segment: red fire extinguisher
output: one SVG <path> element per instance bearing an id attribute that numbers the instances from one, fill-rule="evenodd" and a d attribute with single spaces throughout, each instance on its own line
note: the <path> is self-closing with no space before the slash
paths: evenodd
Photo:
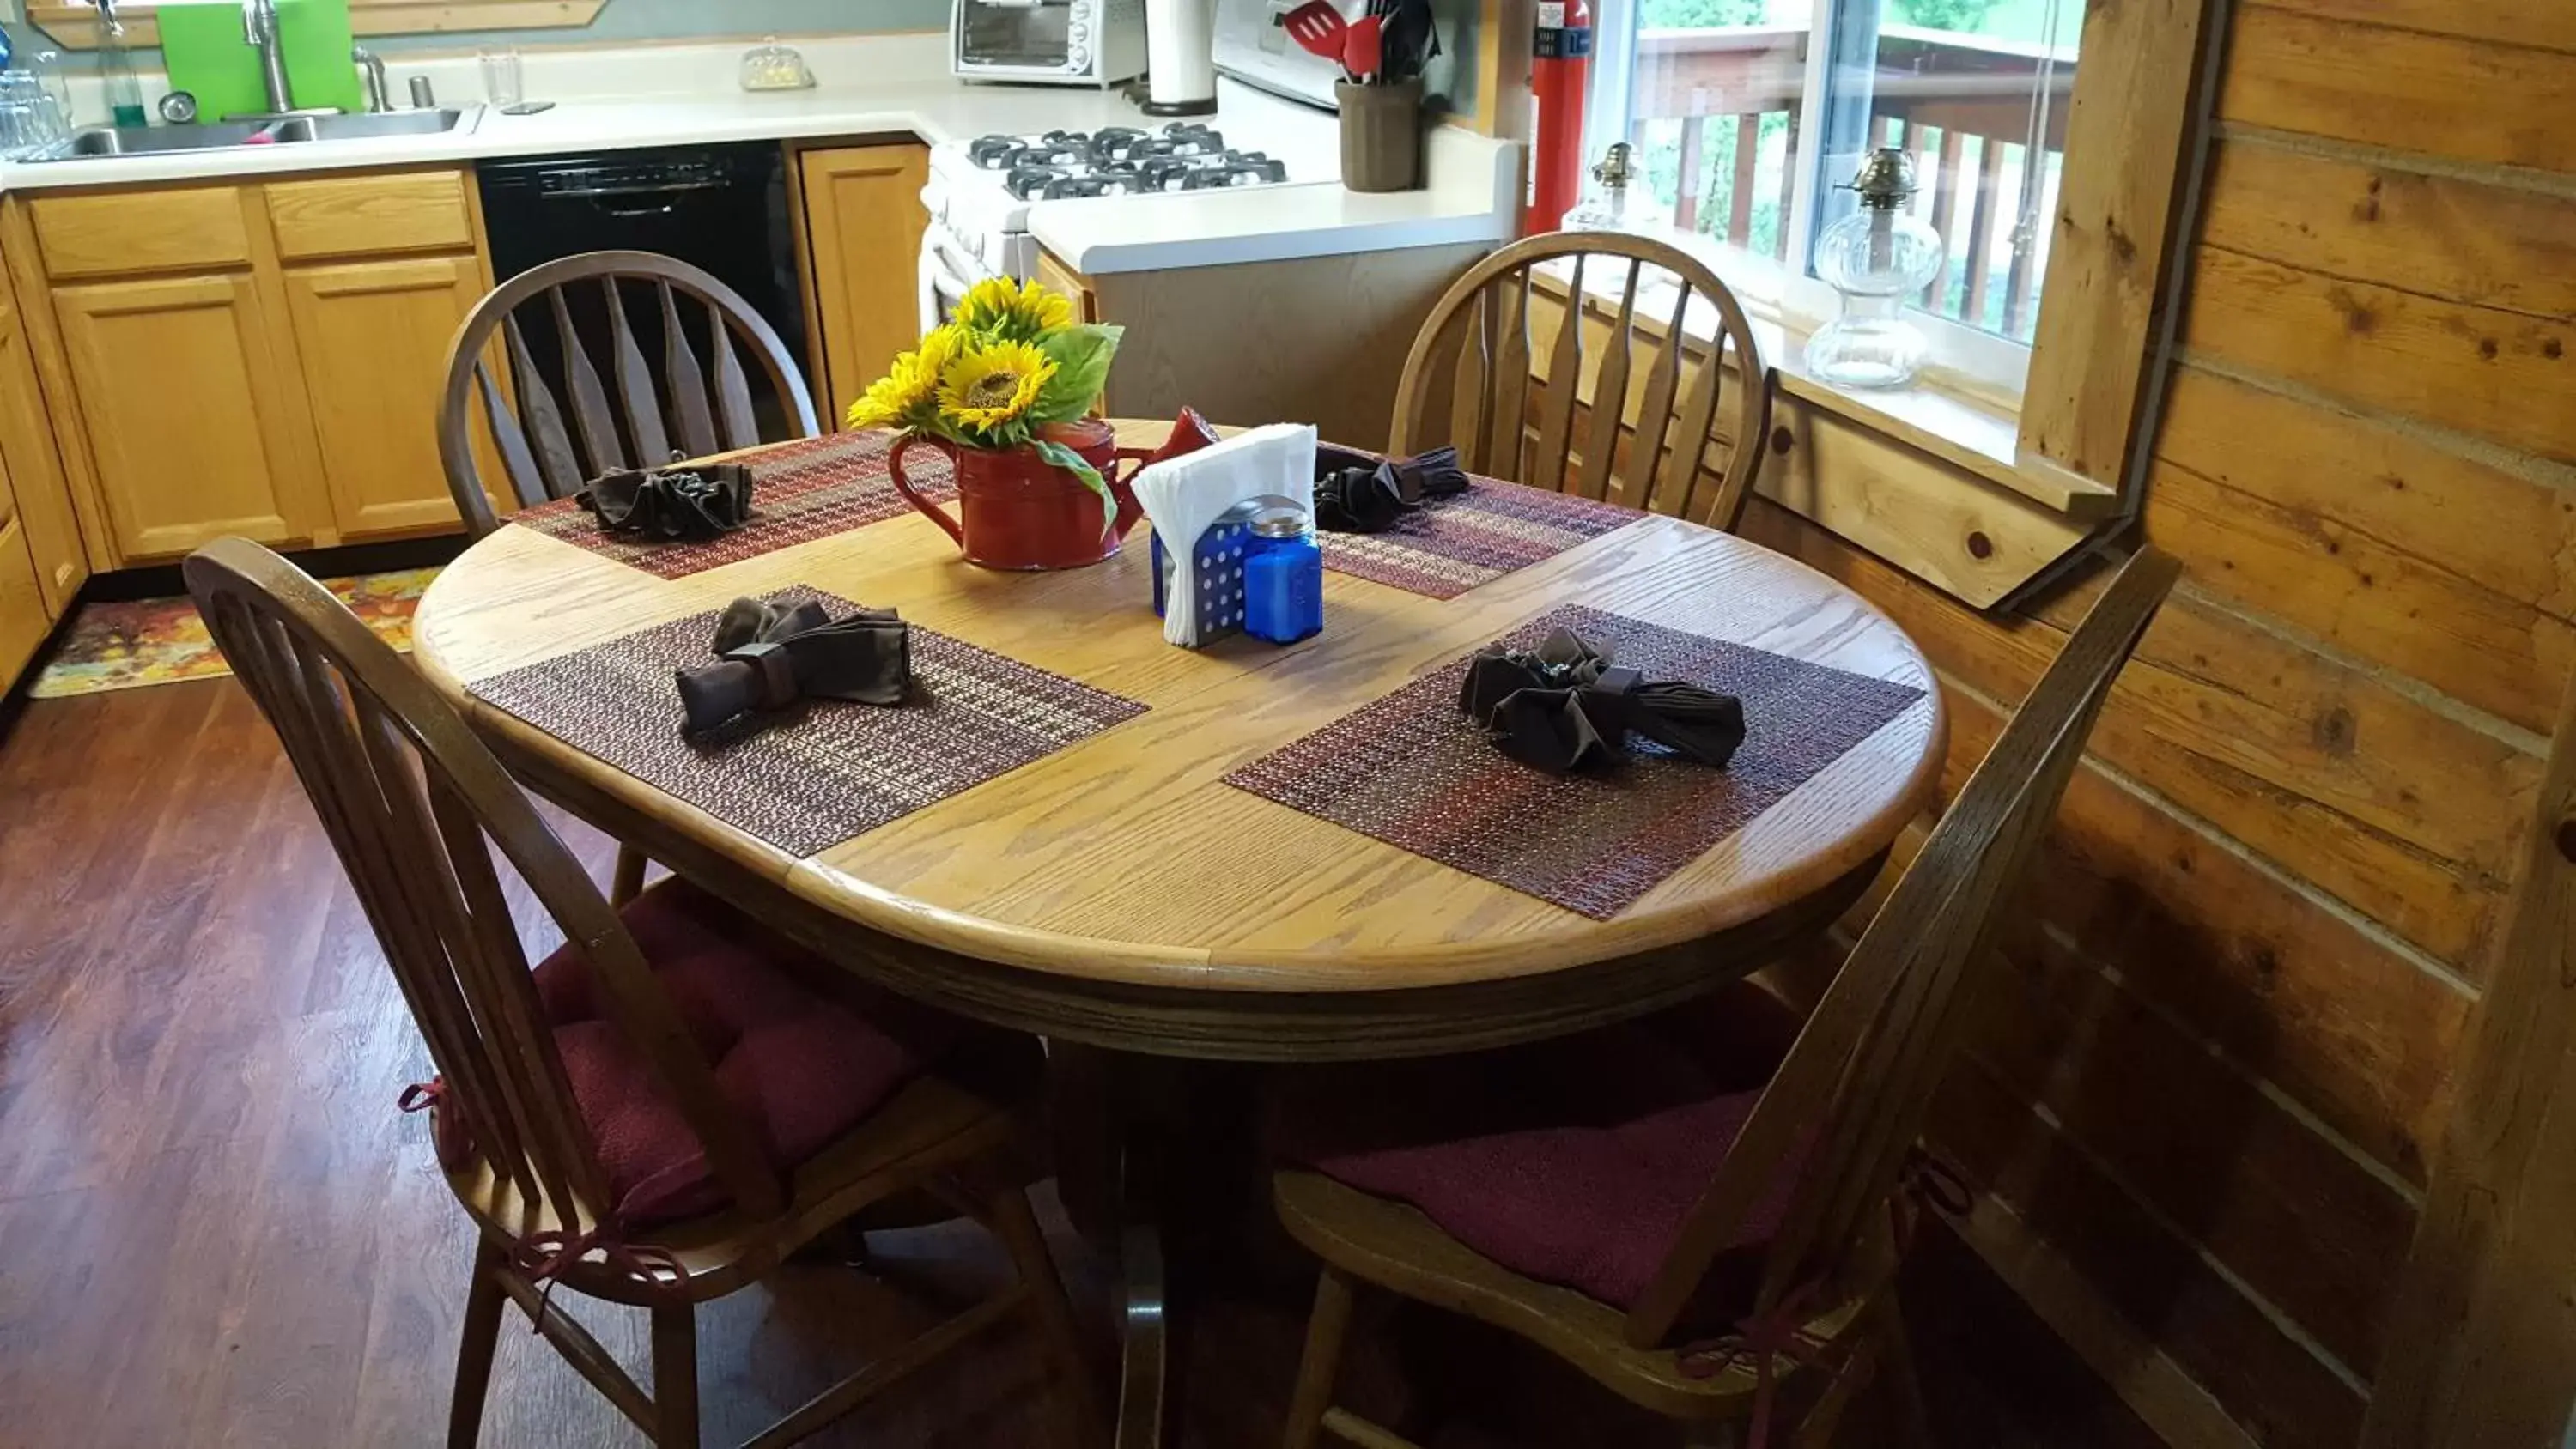
<path id="1" fill-rule="evenodd" d="M 1531 196 L 1524 230 L 1530 234 L 1559 230 L 1566 213 L 1579 201 L 1582 173 L 1582 133 L 1593 39 L 1591 11 L 1584 0 L 1538 0 L 1531 83 L 1537 113 L 1531 157 Z"/>

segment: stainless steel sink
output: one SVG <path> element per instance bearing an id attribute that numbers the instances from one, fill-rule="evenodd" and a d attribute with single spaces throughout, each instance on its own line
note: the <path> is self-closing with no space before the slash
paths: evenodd
<path id="1" fill-rule="evenodd" d="M 114 126 L 86 128 L 31 160 L 72 160 L 109 156 L 217 149 L 241 145 L 266 128 L 263 122 L 233 122 L 187 126 Z"/>
<path id="2" fill-rule="evenodd" d="M 374 113 L 295 116 L 271 124 L 271 133 L 280 144 L 442 133 L 456 129 L 465 114 L 458 107 Z"/>
<path id="3" fill-rule="evenodd" d="M 252 143 L 254 137 L 265 136 L 270 143 L 299 145 L 320 142 L 445 133 L 455 130 L 465 118 L 465 110 L 453 107 L 380 113 L 295 116 L 265 121 L 234 121 L 178 126 L 115 126 L 86 128 L 29 160 L 64 161 L 116 156 L 220 149 Z"/>

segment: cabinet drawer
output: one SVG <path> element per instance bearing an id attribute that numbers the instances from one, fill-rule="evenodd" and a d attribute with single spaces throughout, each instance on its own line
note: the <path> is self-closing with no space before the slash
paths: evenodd
<path id="1" fill-rule="evenodd" d="M 440 171 L 274 183 L 265 188 L 280 255 L 288 260 L 387 252 L 474 250 L 474 232 L 461 171 Z"/>
<path id="2" fill-rule="evenodd" d="M 47 272 L 55 279 L 248 264 L 252 257 L 238 190 L 226 187 L 37 199 L 30 209 Z"/>

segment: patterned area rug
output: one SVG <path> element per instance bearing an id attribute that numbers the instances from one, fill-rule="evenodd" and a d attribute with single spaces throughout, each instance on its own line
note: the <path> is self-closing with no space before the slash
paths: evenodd
<path id="1" fill-rule="evenodd" d="M 56 698 L 223 676 L 231 672 L 189 599 L 177 599 L 86 604 L 57 644 L 45 668 L 29 688 L 32 698 Z M 411 618 L 421 595 L 438 572 L 434 567 L 324 581 L 378 635 L 399 651 L 409 651 Z"/>

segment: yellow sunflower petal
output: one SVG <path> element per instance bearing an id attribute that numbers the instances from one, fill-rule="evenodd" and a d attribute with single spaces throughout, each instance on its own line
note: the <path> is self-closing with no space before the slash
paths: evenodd
<path id="1" fill-rule="evenodd" d="M 990 278 L 976 284 L 958 304 L 953 325 L 967 332 L 1024 342 L 1073 323 L 1072 302 L 1033 279 L 1022 283 L 1008 278 Z"/>
<path id="2" fill-rule="evenodd" d="M 941 416 L 954 425 L 978 431 L 990 431 L 1022 418 L 1035 404 L 1046 383 L 1053 377 L 1057 365 L 1031 344 L 1015 341 L 968 343 L 942 372 L 938 394 Z"/>

